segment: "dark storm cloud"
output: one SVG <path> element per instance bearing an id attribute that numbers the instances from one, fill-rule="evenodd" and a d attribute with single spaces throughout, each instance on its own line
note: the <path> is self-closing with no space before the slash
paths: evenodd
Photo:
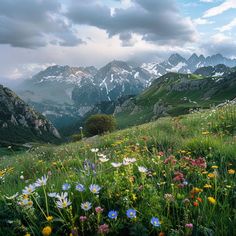
<path id="1" fill-rule="evenodd" d="M 186 42 L 190 42 L 194 40 L 195 30 L 190 20 L 181 16 L 174 0 L 132 0 L 132 6 L 126 9 L 118 8 L 115 9 L 114 14 L 111 14 L 111 11 L 109 7 L 95 1 L 81 1 L 72 0 L 67 13 L 67 17 L 77 24 L 91 25 L 107 31 L 110 38 L 115 35 L 119 35 L 120 39 L 124 41 L 124 43 L 129 42 L 131 33 L 135 33 L 141 35 L 144 40 L 166 44 L 168 43 L 179 44 Z"/>
<path id="2" fill-rule="evenodd" d="M 0 13 L 0 44 L 9 44 L 14 47 L 35 48 L 45 46 L 52 41 L 55 45 L 56 44 L 68 46 L 73 46 L 82 43 L 82 40 L 76 37 L 76 36 L 71 29 L 71 25 L 65 22 L 63 18 L 60 14 L 61 6 L 57 0 L 52 0 L 48 1 L 44 0 L 1 0 Z"/>

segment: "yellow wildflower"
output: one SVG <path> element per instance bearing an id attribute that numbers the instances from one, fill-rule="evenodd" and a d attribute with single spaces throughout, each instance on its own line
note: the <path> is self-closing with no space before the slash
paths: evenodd
<path id="1" fill-rule="evenodd" d="M 191 192 L 193 194 L 199 193 L 203 191 L 202 189 L 196 187 L 192 189 Z"/>
<path id="2" fill-rule="evenodd" d="M 135 194 L 132 194 L 132 197 L 133 201 L 136 201 L 137 198 Z"/>
<path id="3" fill-rule="evenodd" d="M 46 217 L 47 221 L 51 222 L 53 220 L 53 216 L 48 216 Z"/>
<path id="4" fill-rule="evenodd" d="M 204 188 L 212 188 L 212 185 L 208 184 L 206 184 L 205 183 Z"/>
<path id="5" fill-rule="evenodd" d="M 47 226 L 43 228 L 42 232 L 43 236 L 50 236 L 52 232 L 52 228 L 49 226 Z"/>
<path id="6" fill-rule="evenodd" d="M 215 205 L 216 204 L 216 200 L 212 197 L 208 197 L 208 201 L 212 204 Z"/>
<path id="7" fill-rule="evenodd" d="M 26 233 L 25 236 L 31 236 L 30 233 Z"/>
<path id="8" fill-rule="evenodd" d="M 228 172 L 230 174 L 235 174 L 235 170 L 231 169 L 229 169 Z"/>
<path id="9" fill-rule="evenodd" d="M 202 174 L 208 174 L 208 172 L 207 171 L 203 171 Z"/>
<path id="10" fill-rule="evenodd" d="M 210 168 L 214 169 L 217 169 L 219 167 L 215 165 Z"/>
<path id="11" fill-rule="evenodd" d="M 210 178 L 215 178 L 216 177 L 214 173 L 209 173 L 208 176 Z"/>

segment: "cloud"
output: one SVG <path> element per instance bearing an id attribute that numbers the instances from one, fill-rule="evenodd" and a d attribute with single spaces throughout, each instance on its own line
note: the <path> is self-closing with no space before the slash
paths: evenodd
<path id="1" fill-rule="evenodd" d="M 211 17 L 222 14 L 224 12 L 230 9 L 236 8 L 236 0 L 225 0 L 223 3 L 215 7 L 209 9 L 204 13 L 203 17 L 206 18 Z"/>
<path id="2" fill-rule="evenodd" d="M 96 1 L 73 1 L 73 5 L 69 6 L 68 11 L 66 15 L 74 24 L 94 26 L 107 32 L 108 36 L 111 37 L 118 35 L 124 45 L 129 44 L 130 43 L 131 35 L 135 34 L 143 36 L 141 40 L 163 44 L 181 44 L 194 41 L 196 34 L 194 26 L 191 20 L 180 15 L 179 9 L 178 9 L 174 0 L 157 1 L 155 0 L 137 0 L 127 1 L 131 4 L 126 8 L 116 8 L 112 10 L 112 14 L 109 6 Z"/>
<path id="3" fill-rule="evenodd" d="M 215 1 L 213 0 L 200 0 L 200 2 L 209 3 L 211 3 Z"/>
<path id="4" fill-rule="evenodd" d="M 58 0 L 52 0 L 48 1 L 42 0 L 24 0 L 23 4 L 21 0 L 1 0 L 0 15 L 0 44 L 8 44 L 14 47 L 32 48 L 36 48 L 45 46 L 51 43 L 60 45 L 65 46 L 73 46 L 79 44 L 84 42 L 77 37 L 75 33 L 72 31 L 71 26 L 61 14 L 61 6 Z"/>
<path id="5" fill-rule="evenodd" d="M 194 24 L 199 25 L 203 25 L 212 24 L 215 22 L 211 21 L 210 21 L 206 19 L 202 18 L 198 18 L 193 20 Z"/>
<path id="6" fill-rule="evenodd" d="M 218 28 L 216 28 L 220 31 L 218 32 L 222 32 L 229 31 L 235 27 L 236 27 L 236 18 L 234 19 L 228 24 L 223 26 L 224 27 Z"/>
<path id="7" fill-rule="evenodd" d="M 206 53 L 206 54 L 210 55 L 218 53 L 224 54 L 222 55 L 230 57 L 235 57 L 236 45 L 236 43 L 231 36 L 227 36 L 227 35 L 221 33 L 217 33 L 210 38 L 210 40 L 203 44 L 202 43 L 202 48 L 204 48 Z"/>

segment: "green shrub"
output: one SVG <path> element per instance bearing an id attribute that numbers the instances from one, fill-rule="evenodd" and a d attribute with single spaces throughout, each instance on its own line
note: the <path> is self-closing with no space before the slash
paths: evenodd
<path id="1" fill-rule="evenodd" d="M 116 121 L 114 117 L 110 115 L 101 114 L 97 114 L 89 117 L 85 123 L 85 127 L 86 131 L 89 135 L 95 135 L 102 134 L 108 132 L 114 131 L 116 127 Z"/>
<path id="2" fill-rule="evenodd" d="M 82 140 L 83 136 L 81 133 L 77 133 L 79 134 L 75 134 L 71 136 L 71 140 L 74 142 L 76 142 Z"/>

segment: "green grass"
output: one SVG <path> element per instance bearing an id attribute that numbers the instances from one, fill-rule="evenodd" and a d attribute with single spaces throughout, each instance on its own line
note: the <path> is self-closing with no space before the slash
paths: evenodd
<path id="1" fill-rule="evenodd" d="M 0 162 L 1 177 L 0 181 L 0 226 L 1 224 L 0 235 L 24 235 L 28 232 L 32 235 L 42 235 L 41 231 L 46 226 L 52 227 L 53 235 L 69 235 L 72 231 L 82 235 L 97 235 L 99 227 L 103 224 L 107 224 L 109 228 L 109 235 L 158 235 L 161 231 L 168 235 L 233 235 L 235 222 L 235 174 L 227 173 L 230 169 L 235 170 L 236 166 L 235 158 L 236 150 L 235 140 L 236 128 L 236 105 L 228 105 L 221 108 L 173 118 L 168 117 L 149 123 L 119 131 L 96 138 L 57 146 L 43 146 L 27 152 L 9 156 L 2 155 Z M 33 206 L 22 207 L 16 203 L 22 201 L 19 197 L 11 199 L 7 198 L 17 192 L 21 194 L 24 187 L 34 182 L 45 174 L 50 176 L 45 187 L 45 192 L 62 192 L 62 183 L 68 183 L 72 185 L 68 192 L 68 196 L 72 203 L 70 207 L 59 210 L 52 198 L 45 197 L 43 187 L 38 188 L 34 193 L 28 196 L 28 200 L 33 202 Z M 115 162 L 121 162 L 127 157 L 136 159 L 135 163 L 115 168 L 110 163 Z M 91 184 L 97 184 L 102 187 L 98 195 L 91 193 L 88 188 Z M 134 219 L 130 219 L 125 215 L 128 208 L 136 209 L 138 216 Z M 90 150 L 97 147 L 100 153 L 106 155 L 108 162 L 101 162 L 98 155 Z M 88 211 L 81 210 L 80 204 L 86 201 L 91 202 L 93 208 Z M 188 184 L 180 187 L 184 180 L 174 181 L 177 172 L 181 172 Z M 118 210 L 118 219 L 109 219 L 108 214 L 109 210 Z M 193 165 L 194 160 L 203 160 L 198 158 L 203 157 L 207 165 L 202 167 Z M 154 227 L 150 222 L 154 216 L 159 218 L 161 223 L 160 227 Z M 74 189 L 77 183 L 83 184 L 87 190 L 81 193 Z M 104 210 L 102 214 L 97 214 L 95 210 L 96 206 L 101 206 Z M 138 168 L 143 165 L 149 172 L 140 174 Z M 54 217 L 52 222 L 46 221 L 47 207 L 49 215 Z M 216 204 L 211 204 L 207 197 L 212 197 L 216 200 Z M 83 222 L 79 221 L 79 216 L 86 216 L 87 220 Z M 184 226 L 191 223 L 194 227 L 190 230 Z M 203 188 L 207 183 L 212 188 Z M 207 175 L 214 173 L 214 179 Z M 138 117 L 133 117 L 137 122 Z"/>
<path id="2" fill-rule="evenodd" d="M 154 81 L 152 85 L 142 93 L 131 100 L 139 109 L 132 116 L 132 107 L 127 111 L 115 114 L 120 128 L 128 127 L 150 121 L 156 118 L 153 110 L 155 103 L 162 103 L 166 108 L 166 113 L 172 116 L 176 116 L 184 114 L 188 114 L 191 109 L 208 109 L 226 101 L 227 100 L 231 100 L 235 98 L 236 82 L 234 72 L 226 77 L 225 77 L 223 82 L 215 82 L 210 78 L 193 74 L 188 75 L 175 73 L 169 73 Z M 180 91 L 173 89 L 173 86 L 179 85 L 183 80 L 187 83 L 191 84 L 199 80 L 205 85 L 201 87 L 189 89 L 188 87 Z"/>

